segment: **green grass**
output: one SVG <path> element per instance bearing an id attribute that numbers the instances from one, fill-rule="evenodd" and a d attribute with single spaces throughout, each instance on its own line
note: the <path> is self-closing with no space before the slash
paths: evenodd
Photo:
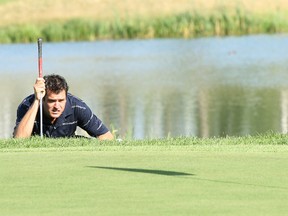
<path id="1" fill-rule="evenodd" d="M 100 215 L 270 215 L 285 215 L 287 211 L 288 173 L 287 175 L 288 153 L 287 136 L 279 134 L 268 134 L 252 137 L 233 137 L 208 139 L 192 138 L 176 138 L 148 140 L 128 140 L 121 142 L 100 142 L 96 140 L 82 139 L 42 139 L 37 138 L 17 140 L 12 139 L 0 140 L 0 215 Z"/>
<path id="2" fill-rule="evenodd" d="M 3 4 L 14 1 L 16 0 L 0 0 L 0 4 Z"/>
<path id="3" fill-rule="evenodd" d="M 117 18 L 113 21 L 103 21 L 79 19 L 75 19 L 64 22 L 52 22 L 40 25 L 29 24 L 0 27 L 0 43 L 17 43 L 22 42 L 27 43 L 36 41 L 38 37 L 42 37 L 44 41 L 88 41 L 108 39 L 123 39 L 146 38 L 189 38 L 209 36 L 247 35 L 247 34 L 268 33 L 275 33 L 288 32 L 288 23 L 286 17 L 280 14 L 269 14 L 260 16 L 248 14 L 240 10 L 232 11 L 225 11 L 221 10 L 209 15 L 195 12 L 189 12 L 168 16 L 151 19 L 145 18 L 135 18 L 123 19 Z"/>
<path id="4" fill-rule="evenodd" d="M 227 145 L 231 149 L 244 146 L 248 148 L 256 148 L 259 146 L 264 146 L 268 148 L 279 147 L 287 148 L 288 140 L 288 135 L 271 132 L 252 136 L 232 137 L 234 136 L 208 138 L 186 137 L 175 137 L 159 139 L 144 139 L 140 140 L 124 139 L 121 142 L 117 141 L 101 142 L 96 139 L 74 138 L 68 139 L 64 138 L 56 139 L 33 137 L 29 139 L 0 139 L 0 152 L 11 151 L 29 151 L 34 150 L 38 151 L 42 149 L 46 151 L 50 151 L 58 150 L 65 151 L 66 149 L 71 150 L 79 148 L 86 150 L 90 149 L 93 150 L 109 149 L 113 148 L 117 149 L 139 147 L 157 148 L 162 146 L 167 147 L 196 147 L 198 146 L 211 148 L 211 146 L 216 146 L 220 148 Z"/>

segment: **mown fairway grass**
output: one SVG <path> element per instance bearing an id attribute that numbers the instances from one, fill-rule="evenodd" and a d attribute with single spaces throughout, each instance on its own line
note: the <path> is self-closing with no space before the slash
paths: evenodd
<path id="1" fill-rule="evenodd" d="M 0 140 L 0 215 L 133 215 L 282 215 L 286 215 L 288 208 L 288 176 L 287 172 L 288 156 L 287 136 L 274 134 L 253 137 L 204 139 L 192 138 L 175 138 L 171 139 L 112 142 L 100 142 L 96 140 L 78 139 L 62 139 Z"/>

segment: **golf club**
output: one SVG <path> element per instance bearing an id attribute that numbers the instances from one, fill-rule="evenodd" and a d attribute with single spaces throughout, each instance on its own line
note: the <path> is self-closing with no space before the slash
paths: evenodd
<path id="1" fill-rule="evenodd" d="M 42 39 L 40 38 L 38 38 L 38 77 L 41 78 L 43 77 L 42 66 Z M 43 103 L 42 98 L 42 94 L 39 96 L 41 97 L 40 100 L 40 137 L 43 138 L 43 112 L 42 101 Z"/>

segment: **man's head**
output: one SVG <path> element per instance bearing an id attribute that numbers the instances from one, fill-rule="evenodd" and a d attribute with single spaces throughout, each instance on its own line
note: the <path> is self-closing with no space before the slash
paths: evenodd
<path id="1" fill-rule="evenodd" d="M 48 75 L 44 76 L 45 83 L 45 87 L 46 91 L 48 90 L 57 94 L 64 90 L 65 90 L 66 94 L 68 93 L 68 89 L 69 89 L 68 85 L 66 81 L 62 76 L 53 74 L 52 75 Z"/>
<path id="2" fill-rule="evenodd" d="M 44 98 L 43 99 L 43 104 L 44 114 L 52 120 L 54 121 L 56 119 L 62 114 L 65 108 L 68 90 L 69 88 L 67 83 L 65 79 L 61 76 L 52 74 L 53 75 L 50 75 L 44 76 L 46 93 Z"/>

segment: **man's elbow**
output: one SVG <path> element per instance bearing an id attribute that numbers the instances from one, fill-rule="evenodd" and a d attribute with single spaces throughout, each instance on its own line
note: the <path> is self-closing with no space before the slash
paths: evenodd
<path id="1" fill-rule="evenodd" d="M 113 134 L 109 131 L 97 137 L 99 140 L 114 140 L 114 138 Z"/>
<path id="2" fill-rule="evenodd" d="M 18 127 L 14 130 L 13 134 L 13 138 L 27 138 L 31 137 L 31 134 L 30 134 L 23 132 L 19 131 L 18 128 Z"/>

